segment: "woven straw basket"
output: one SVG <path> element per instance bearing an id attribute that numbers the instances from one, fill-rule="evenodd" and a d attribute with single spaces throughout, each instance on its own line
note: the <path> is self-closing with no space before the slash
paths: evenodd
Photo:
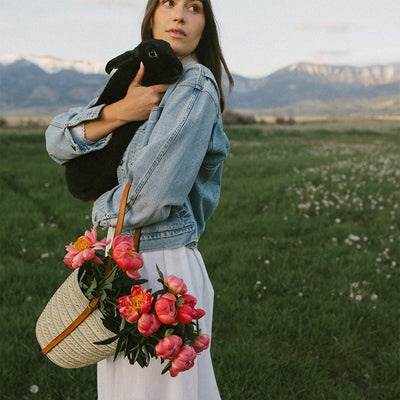
<path id="1" fill-rule="evenodd" d="M 54 363 L 64 368 L 78 368 L 90 365 L 98 362 L 114 354 L 116 347 L 116 341 L 108 345 L 94 345 L 93 343 L 107 339 L 115 335 L 106 329 L 101 321 L 102 313 L 96 308 L 85 320 L 66 337 L 46 354 L 49 359 Z M 46 306 L 39 318 L 36 325 L 36 333 L 37 339 L 42 349 L 44 348 L 78 318 L 81 313 L 88 307 L 89 302 L 80 289 L 78 282 L 78 270 L 75 270 L 58 289 Z"/>

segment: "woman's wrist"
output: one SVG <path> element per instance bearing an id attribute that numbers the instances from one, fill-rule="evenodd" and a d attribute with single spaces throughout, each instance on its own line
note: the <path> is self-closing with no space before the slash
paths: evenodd
<path id="1" fill-rule="evenodd" d="M 118 109 L 115 107 L 116 103 L 105 106 L 100 113 L 98 119 L 91 121 L 87 121 L 85 124 L 85 139 L 93 142 L 97 141 L 111 133 L 114 130 L 127 123 L 128 121 L 123 120 L 117 117 L 118 115 Z"/>

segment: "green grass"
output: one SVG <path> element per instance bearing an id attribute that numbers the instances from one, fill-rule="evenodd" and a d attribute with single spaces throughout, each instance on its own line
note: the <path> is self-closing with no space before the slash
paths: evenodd
<path id="1" fill-rule="evenodd" d="M 209 222 L 199 245 L 215 289 L 214 327 L 212 352 L 215 371 L 223 400 L 338 399 L 394 399 L 400 397 L 400 294 L 400 129 L 388 132 L 354 129 L 281 129 L 261 127 L 230 127 L 226 129 L 231 141 L 231 152 L 225 164 L 220 206 Z M 0 262 L 0 353 L 0 399 L 55 399 L 94 400 L 96 396 L 96 371 L 94 366 L 76 370 L 64 370 L 52 364 L 41 355 L 34 333 L 36 319 L 53 292 L 70 272 L 63 264 L 64 246 L 90 227 L 90 206 L 73 199 L 65 188 L 63 168 L 52 162 L 46 153 L 43 134 L 38 131 L 27 134 L 0 134 L 1 192 L 2 212 Z M 29 392 L 31 385 L 39 385 L 39 391 L 35 396 Z"/>

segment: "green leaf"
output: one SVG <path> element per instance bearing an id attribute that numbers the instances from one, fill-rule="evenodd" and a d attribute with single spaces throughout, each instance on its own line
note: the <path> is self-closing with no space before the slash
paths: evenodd
<path id="1" fill-rule="evenodd" d="M 97 282 L 95 278 L 94 278 L 90 284 L 90 285 L 85 294 L 86 297 L 90 300 L 94 298 L 95 297 L 93 293 L 97 287 Z"/>
<path id="2" fill-rule="evenodd" d="M 161 375 L 162 373 L 162 375 L 166 373 L 170 368 L 172 364 L 172 361 L 169 361 L 167 365 L 166 365 L 162 371 Z"/>
<path id="3" fill-rule="evenodd" d="M 117 345 L 114 356 L 114 362 L 122 348 L 124 348 L 126 343 L 126 339 L 121 337 L 119 341 L 118 340 Z"/>
<path id="4" fill-rule="evenodd" d="M 119 338 L 119 335 L 115 335 L 117 336 L 114 336 L 110 338 L 100 341 L 96 342 L 93 343 L 96 345 L 107 345 L 113 342 Z"/>
<path id="5" fill-rule="evenodd" d="M 166 330 L 164 337 L 167 337 L 173 335 L 174 331 L 174 329 L 172 328 L 170 328 Z"/>
<path id="6" fill-rule="evenodd" d="M 148 352 L 147 348 L 145 344 L 142 345 L 142 350 L 145 356 L 146 364 L 147 365 L 149 365 L 150 361 L 149 350 Z"/>
<path id="7" fill-rule="evenodd" d="M 157 264 L 156 265 L 157 271 L 161 281 L 164 282 L 164 278 L 162 273 L 159 268 Z"/>
<path id="8" fill-rule="evenodd" d="M 140 347 L 138 344 L 136 351 L 135 356 L 132 363 L 133 364 L 137 361 L 140 353 Z"/>

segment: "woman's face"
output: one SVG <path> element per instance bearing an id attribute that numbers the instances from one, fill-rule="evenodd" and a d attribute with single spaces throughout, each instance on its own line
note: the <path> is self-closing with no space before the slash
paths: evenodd
<path id="1" fill-rule="evenodd" d="M 205 25 L 205 17 L 202 2 L 199 0 L 192 1 L 184 0 L 160 0 L 160 1 L 154 13 L 152 21 L 152 31 L 154 39 L 161 39 L 167 41 L 180 59 L 193 53 L 197 46 L 201 38 Z"/>

